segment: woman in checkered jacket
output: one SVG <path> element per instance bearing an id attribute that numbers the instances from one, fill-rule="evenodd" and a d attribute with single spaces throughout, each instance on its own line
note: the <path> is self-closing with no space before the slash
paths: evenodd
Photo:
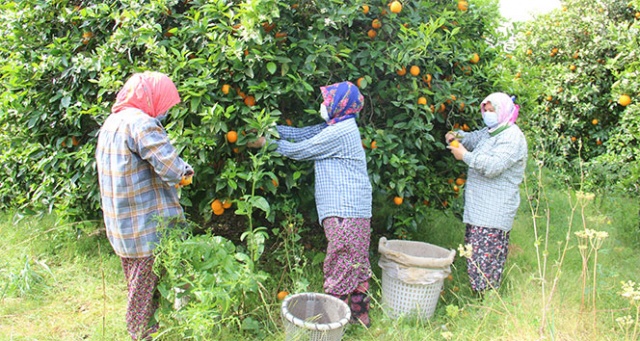
<path id="1" fill-rule="evenodd" d="M 276 126 L 281 139 L 269 142 L 277 144 L 277 152 L 294 160 L 314 161 L 315 183 L 315 197 L 319 221 L 323 228 L 328 241 L 327 253 L 323 267 L 325 292 L 341 299 L 349 304 L 352 312 L 352 322 L 370 326 L 368 289 L 371 272 L 369 257 L 370 227 L 372 200 L 372 189 L 367 170 L 366 159 L 356 119 L 363 106 L 363 97 L 356 86 L 348 81 L 321 87 L 323 99 L 320 109 L 320 113 L 325 122 L 316 125 L 300 128 L 285 126 Z M 266 141 L 261 136 L 252 147 L 261 147 Z"/>
<path id="2" fill-rule="evenodd" d="M 455 139 L 459 139 L 459 147 L 448 146 L 454 157 L 468 165 L 467 180 L 464 193 L 465 198 L 463 221 L 466 225 L 465 244 L 472 246 L 472 256 L 466 259 L 472 290 L 481 293 L 488 289 L 497 289 L 500 285 L 502 275 L 508 252 L 509 235 L 520 201 L 519 186 L 523 180 L 528 151 L 525 136 L 515 122 L 518 116 L 519 108 L 506 93 L 492 93 L 481 102 L 481 113 L 486 126 L 482 129 L 471 132 L 456 131 L 447 133 L 445 139 L 449 144 Z"/>

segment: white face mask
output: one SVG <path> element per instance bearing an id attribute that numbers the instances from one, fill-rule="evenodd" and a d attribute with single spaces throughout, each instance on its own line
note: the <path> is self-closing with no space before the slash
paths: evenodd
<path id="1" fill-rule="evenodd" d="M 320 109 L 320 113 L 321 117 L 325 120 L 325 122 L 329 121 L 330 118 L 328 112 L 327 107 L 323 104 L 321 104 Z"/>
<path id="2" fill-rule="evenodd" d="M 498 117 L 497 113 L 490 111 L 485 111 L 483 114 L 483 120 L 486 126 L 490 128 L 494 128 L 495 127 L 499 124 Z"/>

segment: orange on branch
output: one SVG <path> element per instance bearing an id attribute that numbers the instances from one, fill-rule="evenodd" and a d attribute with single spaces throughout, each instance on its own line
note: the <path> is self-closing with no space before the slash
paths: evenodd
<path id="1" fill-rule="evenodd" d="M 224 210 L 222 203 L 219 199 L 216 199 L 212 201 L 211 205 L 211 209 L 215 212 L 220 210 Z"/>
<path id="2" fill-rule="evenodd" d="M 402 9 L 402 4 L 398 1 L 396 0 L 391 3 L 389 7 L 390 7 L 390 11 L 393 13 L 400 13 Z"/>
<path id="3" fill-rule="evenodd" d="M 238 136 L 236 131 L 232 130 L 231 130 L 226 134 L 226 138 L 229 143 L 235 143 L 237 140 Z"/>
<path id="4" fill-rule="evenodd" d="M 410 67 L 410 74 L 413 76 L 419 76 L 420 72 L 420 68 L 418 66 L 414 65 Z"/>
<path id="5" fill-rule="evenodd" d="M 628 106 L 631 102 L 631 97 L 628 95 L 624 94 L 619 97 L 618 102 L 621 106 Z"/>
<path id="6" fill-rule="evenodd" d="M 223 84 L 222 88 L 221 90 L 224 95 L 227 95 L 230 91 L 230 85 L 228 84 Z"/>
<path id="7" fill-rule="evenodd" d="M 397 197 L 394 197 L 393 201 L 395 205 L 401 205 L 403 202 L 403 198 L 399 196 L 395 196 Z"/>

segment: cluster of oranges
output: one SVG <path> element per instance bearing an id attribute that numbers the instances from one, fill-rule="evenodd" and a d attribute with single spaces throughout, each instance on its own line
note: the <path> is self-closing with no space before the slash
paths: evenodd
<path id="1" fill-rule="evenodd" d="M 220 199 L 214 199 L 211 204 L 211 208 L 214 214 L 218 216 L 222 215 L 225 211 L 225 209 L 227 209 L 231 208 L 232 204 L 231 200 L 225 198 L 222 202 Z"/>
<path id="2" fill-rule="evenodd" d="M 256 102 L 256 100 L 254 96 L 250 95 L 248 95 L 242 91 L 238 88 L 236 88 L 236 92 L 238 96 L 240 96 L 243 100 L 243 101 L 247 106 L 251 107 L 255 106 Z M 229 84 L 223 84 L 221 88 L 221 92 L 225 95 L 227 95 L 230 93 L 231 87 Z"/>

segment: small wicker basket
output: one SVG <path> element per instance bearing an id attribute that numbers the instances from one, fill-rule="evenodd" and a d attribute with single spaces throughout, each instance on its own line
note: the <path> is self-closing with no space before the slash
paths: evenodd
<path id="1" fill-rule="evenodd" d="M 283 302 L 281 310 L 285 331 L 285 341 L 337 341 L 341 340 L 345 327 L 349 321 L 351 316 L 350 310 L 347 304 L 338 298 L 329 295 L 317 293 L 302 293 L 287 296 Z"/>

